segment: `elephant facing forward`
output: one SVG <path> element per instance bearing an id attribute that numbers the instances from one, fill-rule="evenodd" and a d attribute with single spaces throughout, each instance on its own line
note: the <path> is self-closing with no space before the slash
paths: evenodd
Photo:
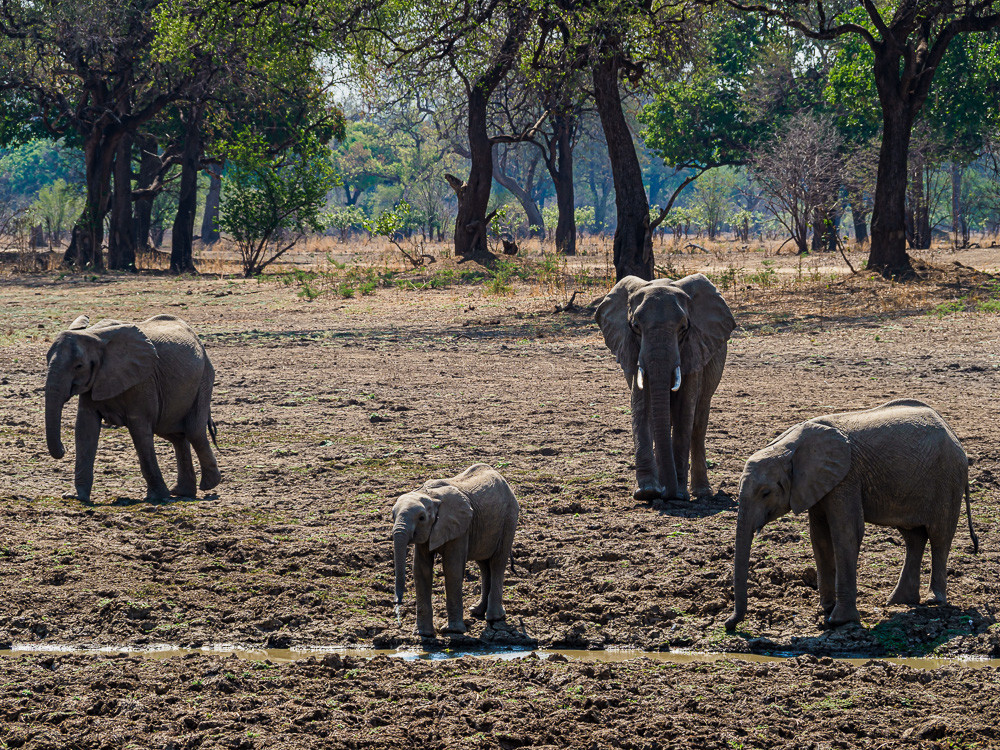
<path id="1" fill-rule="evenodd" d="M 190 448 L 197 453 L 201 469 L 201 490 L 210 490 L 222 479 L 207 433 L 215 433 L 209 409 L 215 372 L 201 342 L 188 324 L 172 315 L 159 315 L 134 325 L 104 319 L 91 327 L 87 316 L 81 316 L 56 338 L 47 355 L 48 369 L 45 390 L 46 433 L 49 452 L 57 460 L 66 454 L 61 439 L 62 406 L 73 396 L 79 396 L 75 433 L 75 494 L 65 495 L 87 501 L 91 496 L 94 462 L 102 423 L 127 427 L 138 455 L 141 470 L 147 485 L 147 500 L 167 499 L 171 494 L 186 497 L 196 496 L 196 478 Z M 155 434 L 172 442 L 178 462 L 178 481 L 172 491 L 167 488 L 158 465 L 153 440 Z"/>
<path id="2" fill-rule="evenodd" d="M 596 318 L 608 347 L 615 355 L 631 390 L 631 406 L 637 485 L 635 500 L 687 498 L 689 458 L 692 494 L 699 497 L 713 494 L 708 480 L 705 442 L 711 399 L 721 379 L 727 354 L 727 342 L 736 324 L 729 307 L 711 282 L 700 273 L 674 281 L 663 279 L 648 282 L 630 275 L 618 282 L 597 308 Z"/>
<path id="3" fill-rule="evenodd" d="M 748 459 L 740 481 L 734 569 L 735 609 L 725 626 L 731 631 L 746 615 L 748 571 L 752 538 L 764 525 L 790 512 L 809 514 L 810 535 L 816 564 L 820 602 L 830 626 L 861 621 L 857 608 L 857 565 L 865 522 L 900 529 L 906 548 L 905 561 L 889 604 L 919 604 L 921 559 L 928 539 L 931 547 L 931 594 L 937 603 L 946 603 L 947 560 L 960 515 L 964 494 L 970 535 L 978 552 L 978 539 L 973 531 L 968 486 L 968 459 L 956 436 L 937 412 L 919 400 L 896 400 L 875 408 L 818 417 L 794 426 Z"/>
<path id="4" fill-rule="evenodd" d="M 431 592 L 434 556 L 440 554 L 444 573 L 448 625 L 444 632 L 464 633 L 462 584 L 467 560 L 476 560 L 481 571 L 482 589 L 480 601 L 470 612 L 475 617 L 484 617 L 490 623 L 504 620 L 506 616 L 502 601 L 505 567 L 510 557 L 519 511 L 518 503 L 508 483 L 497 471 L 483 464 L 474 464 L 456 477 L 429 481 L 417 490 L 400 496 L 392 509 L 396 606 L 402 605 L 405 588 L 407 551 L 410 544 L 414 546 L 414 578 L 416 593 L 416 622 L 418 635 L 432 637 L 435 633 L 431 603 Z"/>

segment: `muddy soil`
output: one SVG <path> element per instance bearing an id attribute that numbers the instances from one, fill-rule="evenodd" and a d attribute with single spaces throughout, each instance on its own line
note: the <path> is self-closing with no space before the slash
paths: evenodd
<path id="1" fill-rule="evenodd" d="M 396 496 L 433 477 L 453 475 L 477 460 L 496 466 L 513 484 L 523 510 L 506 589 L 507 627 L 495 630 L 471 620 L 469 639 L 568 648 L 628 648 L 878 655 L 966 654 L 999 657 L 998 594 L 1000 475 L 997 313 L 980 311 L 968 300 L 993 299 L 995 281 L 948 273 L 938 282 L 908 287 L 857 279 L 731 285 L 726 292 L 740 321 L 713 409 L 707 443 L 716 497 L 702 502 L 635 503 L 628 397 L 623 379 L 588 312 L 554 313 L 554 299 L 529 279 L 508 296 L 494 296 L 482 285 L 454 283 L 440 289 L 385 288 L 344 300 L 331 285 L 311 303 L 282 281 L 153 277 L 17 277 L 2 279 L 0 374 L 0 572 L 6 605 L 0 612 L 0 642 L 112 645 L 239 643 L 270 646 L 413 645 L 412 593 L 400 627 L 393 612 L 388 512 Z M 887 607 L 904 553 L 897 531 L 868 527 L 858 577 L 862 625 L 823 630 L 806 519 L 789 516 L 767 527 L 754 546 L 748 618 L 734 636 L 721 627 L 730 612 L 736 481 L 747 456 L 800 419 L 840 410 L 868 407 L 902 396 L 923 399 L 942 411 L 972 457 L 973 513 L 982 548 L 975 556 L 963 521 L 949 561 L 949 606 Z M 99 449 L 92 505 L 60 498 L 72 485 L 73 401 L 63 414 L 67 458 L 56 462 L 44 449 L 42 390 L 48 342 L 83 311 L 92 317 L 137 320 L 161 312 L 180 314 L 202 334 L 218 374 L 213 408 L 224 480 L 215 493 L 192 500 L 149 504 L 129 436 L 124 429 L 106 429 Z M 467 605 L 478 593 L 478 580 L 470 564 L 465 589 Z M 165 476 L 174 472 L 172 450 L 158 441 Z M 439 624 L 445 608 L 439 575 L 435 601 Z M 597 297 L 605 287 L 587 286 L 577 299 Z"/>
<path id="2" fill-rule="evenodd" d="M 463 658 L 447 662 L 404 662 L 384 656 L 368 661 L 331 655 L 283 665 L 195 655 L 167 660 L 49 655 L 5 661 L 0 697 L 0 740 L 10 748 L 103 750 L 127 747 L 162 748 L 410 748 L 414 747 L 513 748 L 719 748 L 979 748 L 1000 746 L 998 670 L 946 667 L 928 672 L 875 661 L 858 666 L 809 655 L 772 665 L 728 660 L 707 666 L 661 664 L 645 659 L 616 664 Z"/>

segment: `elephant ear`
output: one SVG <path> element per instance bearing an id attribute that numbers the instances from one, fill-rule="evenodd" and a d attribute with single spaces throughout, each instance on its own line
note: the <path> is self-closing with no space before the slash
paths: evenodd
<path id="1" fill-rule="evenodd" d="M 446 484 L 433 487 L 425 487 L 424 491 L 429 495 L 437 509 L 435 522 L 431 530 L 429 541 L 429 547 L 432 552 L 444 544 L 459 537 L 468 531 L 473 515 L 473 508 L 467 495 L 455 486 Z"/>
<path id="2" fill-rule="evenodd" d="M 851 448 L 847 437 L 837 429 L 820 423 L 807 421 L 788 431 L 786 439 L 792 452 L 790 476 L 791 481 L 790 502 L 791 510 L 797 514 L 809 509 L 838 485 L 848 473 L 851 463 Z"/>
<path id="3" fill-rule="evenodd" d="M 596 310 L 595 318 L 600 328 L 607 346 L 615 355 L 630 387 L 633 386 L 638 366 L 638 358 L 640 347 L 640 337 L 632 331 L 628 318 L 629 300 L 632 295 L 648 283 L 637 276 L 626 276 L 617 283 L 605 297 Z"/>
<path id="4" fill-rule="evenodd" d="M 673 283 L 691 299 L 688 308 L 688 329 L 681 342 L 681 369 L 684 374 L 700 371 L 715 355 L 728 340 L 736 325 L 735 320 L 727 304 L 712 282 L 701 273 L 687 276 Z"/>
<path id="5" fill-rule="evenodd" d="M 87 328 L 89 324 L 89 317 L 86 315 L 79 315 L 69 326 L 67 330 L 79 330 Z"/>
<path id="6" fill-rule="evenodd" d="M 116 325 L 92 329 L 93 334 L 103 342 L 103 356 L 91 392 L 91 398 L 96 401 L 106 400 L 114 397 L 152 376 L 158 358 L 155 347 L 146 335 L 134 325 Z"/>

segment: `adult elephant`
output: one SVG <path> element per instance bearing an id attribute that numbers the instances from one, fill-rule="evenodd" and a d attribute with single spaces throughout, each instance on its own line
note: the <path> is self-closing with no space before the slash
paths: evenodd
<path id="1" fill-rule="evenodd" d="M 62 407 L 73 396 L 80 395 L 75 430 L 75 493 L 66 496 L 89 501 L 93 482 L 93 470 L 101 424 L 128 427 L 147 486 L 146 500 L 167 499 L 171 494 L 192 498 L 196 492 L 196 480 L 190 448 L 197 453 L 201 469 L 201 490 L 209 490 L 222 479 L 206 433 L 214 433 L 210 405 L 215 373 L 201 342 L 188 324 L 172 315 L 159 315 L 135 325 L 105 319 L 89 327 L 89 318 L 81 316 L 58 336 L 47 354 L 48 370 L 45 389 L 47 442 L 50 455 L 59 460 L 65 453 L 61 438 Z M 154 434 L 172 441 L 178 462 L 178 483 L 171 491 L 166 487 L 157 462 L 153 440 Z"/>
<path id="2" fill-rule="evenodd" d="M 630 388 L 637 485 L 633 498 L 644 502 L 658 497 L 688 499 L 687 483 L 690 458 L 691 491 L 697 498 L 713 494 L 708 481 L 705 442 L 711 399 L 721 379 L 727 354 L 727 342 L 735 326 L 734 316 L 714 285 L 702 274 L 693 274 L 676 281 L 665 279 L 648 281 L 629 275 L 617 283 L 597 308 L 596 317 L 608 348 L 615 354 Z"/>

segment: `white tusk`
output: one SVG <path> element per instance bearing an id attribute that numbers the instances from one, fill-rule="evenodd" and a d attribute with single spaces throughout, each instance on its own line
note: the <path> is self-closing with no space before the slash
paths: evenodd
<path id="1" fill-rule="evenodd" d="M 681 370 L 679 366 L 677 366 L 674 371 L 674 382 L 671 390 L 675 392 L 678 391 L 681 386 Z"/>
<path id="2" fill-rule="evenodd" d="M 640 391 L 644 389 L 644 371 L 642 367 L 639 367 L 637 374 L 637 385 Z"/>

